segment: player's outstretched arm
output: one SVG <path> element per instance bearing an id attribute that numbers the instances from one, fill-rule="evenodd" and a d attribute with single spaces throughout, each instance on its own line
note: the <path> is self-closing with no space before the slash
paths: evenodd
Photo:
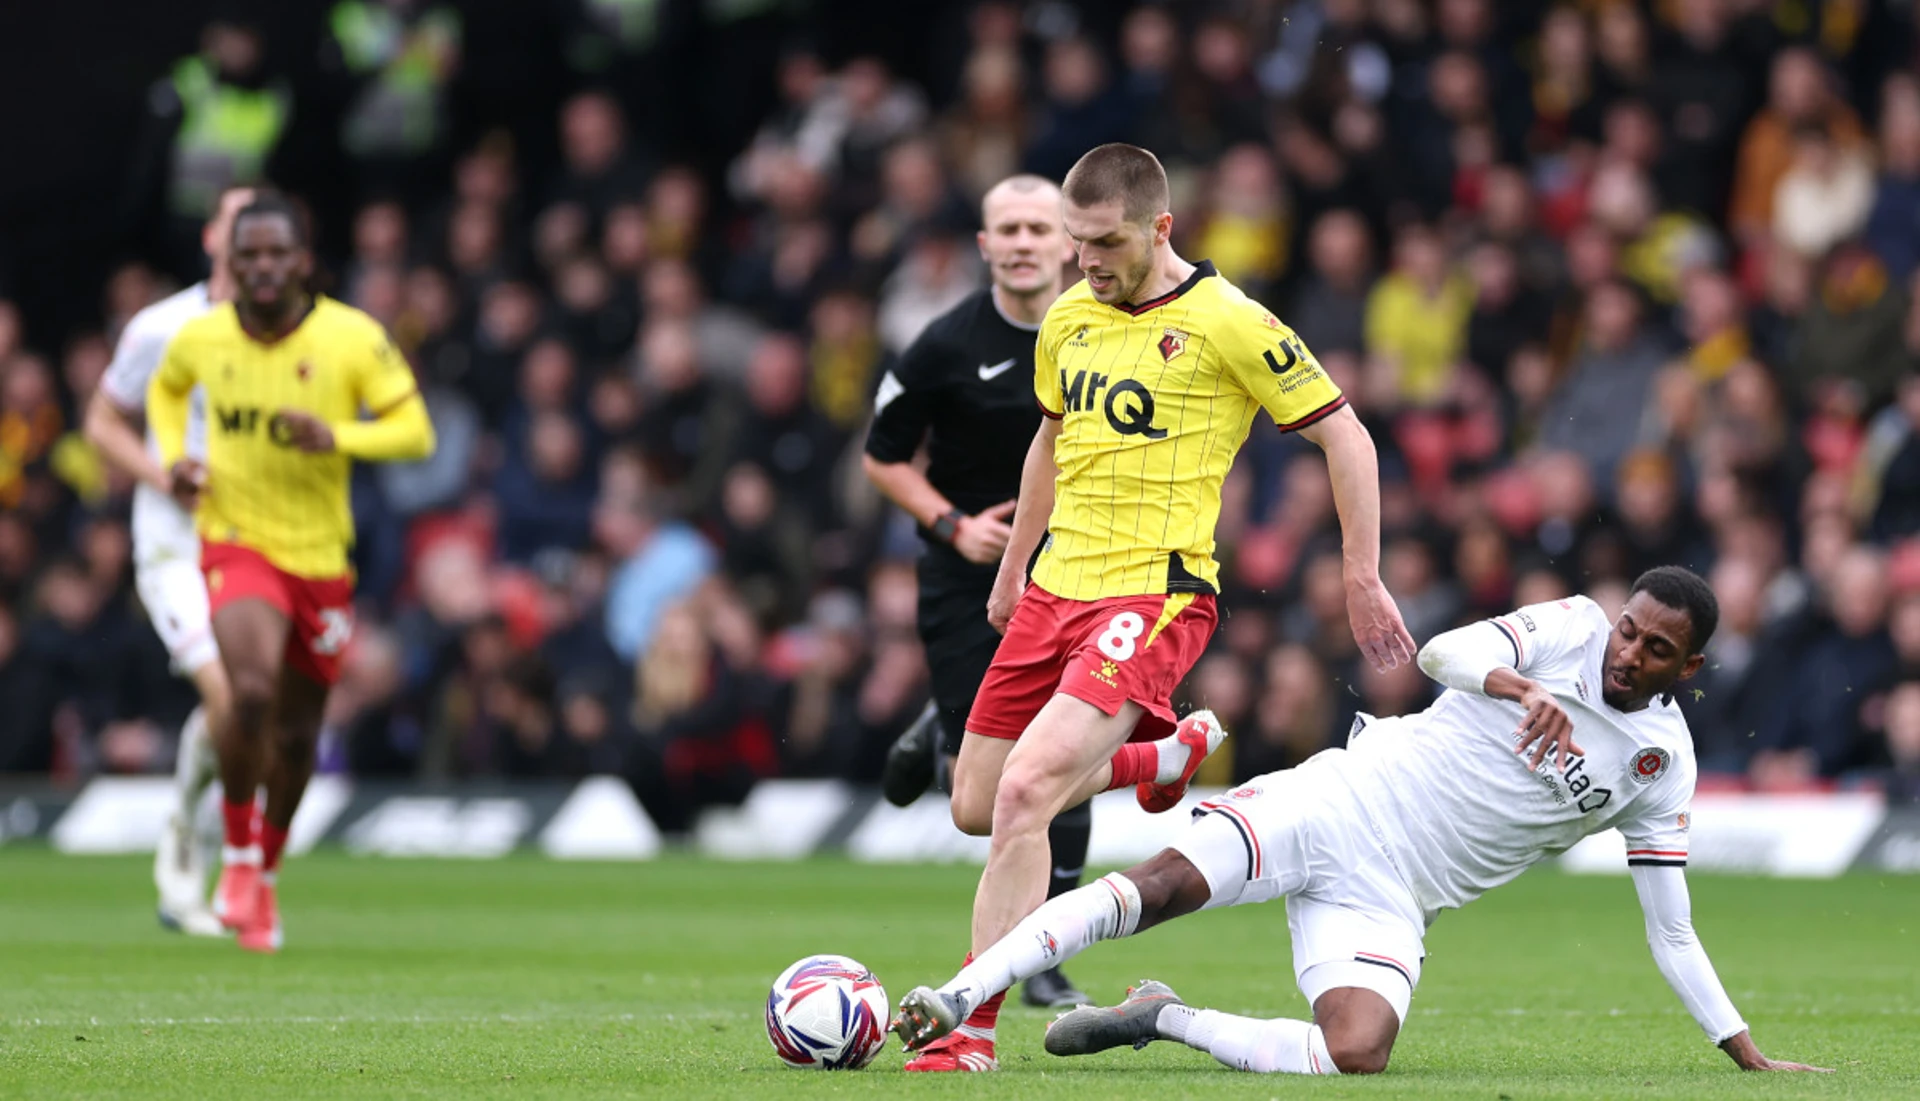
<path id="1" fill-rule="evenodd" d="M 1645 918 L 1649 944 L 1657 966 L 1683 1004 L 1713 1042 L 1729 1055 L 1742 1069 L 1831 1072 L 1826 1068 L 1769 1059 L 1754 1045 L 1747 1026 L 1730 1001 L 1691 925 L 1690 896 L 1682 867 L 1643 865 L 1630 868 Z"/>
<path id="2" fill-rule="evenodd" d="M 1391 595 L 1380 578 L 1380 510 L 1377 454 L 1370 435 L 1349 405 L 1298 431 L 1324 451 L 1342 531 L 1344 566 L 1350 624 L 1356 640 L 1366 658 L 1379 669 L 1389 669 L 1414 660 L 1416 646 Z"/>
<path id="3" fill-rule="evenodd" d="M 1042 420 L 1026 456 L 1011 531 L 988 604 L 988 618 L 997 631 L 1004 633 L 1025 584 L 1027 567 L 1046 532 L 1053 509 L 1058 468 L 1054 458 L 1056 442 L 1061 432 L 1061 420 L 1048 416 Z"/>
<path id="4" fill-rule="evenodd" d="M 151 453 L 129 417 L 108 395 L 104 387 L 97 387 L 89 400 L 84 416 L 83 429 L 85 437 L 113 467 L 164 493 L 171 492 L 171 481 L 168 472 Z"/>

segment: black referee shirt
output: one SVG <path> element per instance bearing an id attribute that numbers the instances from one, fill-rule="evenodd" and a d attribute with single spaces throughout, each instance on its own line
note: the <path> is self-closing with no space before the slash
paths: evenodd
<path id="1" fill-rule="evenodd" d="M 883 378 L 875 397 L 875 415 L 866 444 L 866 453 L 882 463 L 911 462 L 924 438 L 929 452 L 928 480 L 959 509 L 971 515 L 1017 497 L 1024 460 L 1042 417 L 1034 393 L 1034 355 L 1038 326 L 1027 328 L 1010 321 L 999 311 L 988 288 L 969 296 L 949 312 L 932 321 Z M 966 563 L 955 550 L 923 529 L 932 556 L 969 569 L 995 570 Z"/>

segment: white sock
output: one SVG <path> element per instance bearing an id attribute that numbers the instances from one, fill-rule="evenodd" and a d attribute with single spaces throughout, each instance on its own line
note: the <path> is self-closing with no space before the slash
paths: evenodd
<path id="1" fill-rule="evenodd" d="M 1154 782 L 1162 785 L 1177 783 L 1185 772 L 1192 752 L 1191 747 L 1181 742 L 1176 733 L 1151 743 L 1157 751 L 1157 767 Z M 1210 712 L 1198 712 L 1187 717 L 1204 719 L 1209 725 L 1206 754 L 1210 755 L 1226 738 L 1226 731 Z"/>
<path id="2" fill-rule="evenodd" d="M 1154 783 L 1169 784 L 1177 782 L 1184 772 L 1191 752 L 1190 747 L 1180 742 L 1176 736 L 1171 735 L 1153 742 L 1157 755 L 1157 765 Z"/>
<path id="3" fill-rule="evenodd" d="M 182 821 L 191 825 L 195 820 L 202 797 L 213 779 L 217 770 L 217 761 L 206 720 L 204 707 L 196 707 L 183 724 L 177 753 L 175 780 L 180 802 L 179 812 Z"/>
<path id="4" fill-rule="evenodd" d="M 1137 928 L 1142 908 L 1138 888 L 1122 874 L 1116 872 L 1046 902 L 999 941 L 982 952 L 939 991 L 962 996 L 967 1014 L 992 996 L 1033 975 L 1056 966 L 1098 941 L 1128 936 Z"/>
<path id="5" fill-rule="evenodd" d="M 1259 1073 L 1340 1074 L 1328 1051 L 1321 1028 L 1309 1022 L 1287 1019 L 1255 1019 L 1185 1006 L 1171 1006 L 1161 1011 L 1156 1023 L 1159 1035 L 1213 1055 L 1218 1061 L 1234 1069 Z"/>

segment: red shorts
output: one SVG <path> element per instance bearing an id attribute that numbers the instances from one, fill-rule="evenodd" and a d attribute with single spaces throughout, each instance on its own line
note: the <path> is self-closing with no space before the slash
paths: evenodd
<path id="1" fill-rule="evenodd" d="M 282 570 L 258 552 L 238 544 L 204 542 L 200 564 L 207 581 L 209 606 L 215 617 L 223 606 L 243 599 L 260 599 L 273 606 L 289 619 L 291 626 L 285 651 L 286 664 L 322 685 L 331 686 L 338 680 L 342 655 L 353 633 L 353 580 L 351 575 L 325 579 L 304 578 Z"/>
<path id="2" fill-rule="evenodd" d="M 1176 721 L 1171 705 L 1172 692 L 1203 653 L 1218 620 L 1213 596 L 1205 594 L 1144 595 L 1088 601 L 1068 600 L 1030 584 L 1019 602 L 975 700 L 965 729 L 970 733 L 1001 739 L 1017 739 L 1055 693 L 1070 695 L 1114 716 L 1129 699 L 1148 711 L 1130 740 L 1152 740 L 1171 731 Z"/>

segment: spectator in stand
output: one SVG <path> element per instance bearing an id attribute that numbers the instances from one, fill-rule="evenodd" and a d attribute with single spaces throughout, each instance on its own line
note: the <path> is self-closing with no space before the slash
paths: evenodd
<path id="1" fill-rule="evenodd" d="M 1773 238 L 1775 246 L 1791 249 L 1809 258 L 1820 258 L 1836 245 L 1856 235 L 1868 221 L 1874 198 L 1873 163 L 1864 149 L 1839 146 L 1825 125 L 1810 122 L 1794 128 L 1791 164 L 1778 183 L 1773 200 Z"/>
<path id="2" fill-rule="evenodd" d="M 525 564 L 541 551 L 550 548 L 570 549 L 590 542 L 595 493 L 588 451 L 580 421 L 573 414 L 549 409 L 533 416 L 523 447 L 512 449 L 495 481 L 501 555 L 508 563 Z"/>
<path id="3" fill-rule="evenodd" d="M 1043 103 L 1023 162 L 1023 170 L 1059 181 L 1085 151 L 1098 145 L 1128 138 L 1131 118 L 1129 101 L 1110 76 L 1108 64 L 1097 47 L 1084 37 L 1068 37 L 1054 41 L 1047 50 L 1043 72 Z"/>
<path id="4" fill-rule="evenodd" d="M 1214 649 L 1198 662 L 1185 686 L 1186 702 L 1191 708 L 1212 710 L 1223 726 L 1243 734 L 1252 728 L 1255 717 L 1254 705 L 1257 683 L 1240 655 L 1229 650 Z M 1234 779 L 1233 771 L 1212 781 L 1218 784 L 1231 783 Z M 1233 754 L 1222 754 L 1230 761 Z"/>
<path id="5" fill-rule="evenodd" d="M 1395 380 L 1393 390 L 1400 402 L 1416 406 L 1430 405 L 1440 400 L 1466 347 L 1466 333 L 1474 295 L 1471 282 L 1451 269 L 1442 240 L 1432 228 L 1416 223 L 1403 228 L 1394 242 L 1395 269 L 1376 284 L 1369 295 L 1365 322 L 1367 354 L 1381 361 L 1383 371 Z"/>
<path id="6" fill-rule="evenodd" d="M 1738 287 L 1730 276 L 1719 269 L 1702 267 L 1693 269 L 1682 280 L 1680 328 L 1687 346 L 1686 363 L 1695 377 L 1704 383 L 1722 379 L 1735 364 L 1747 360 L 1753 349 L 1747 329 L 1745 310 Z"/>
<path id="7" fill-rule="evenodd" d="M 615 564 L 608 591 L 605 622 L 609 644 L 623 660 L 632 661 L 646 653 L 654 638 L 660 617 L 668 606 L 687 598 L 714 569 L 715 555 L 712 546 L 694 529 L 668 516 L 654 486 L 649 486 L 644 468 L 632 454 L 623 451 L 612 454 L 602 472 L 601 494 L 595 505 L 592 524 L 597 539 Z"/>
<path id="8" fill-rule="evenodd" d="M 1586 15 L 1571 6 L 1556 6 L 1545 15 L 1540 27 L 1539 56 L 1532 79 L 1531 100 L 1534 118 L 1527 145 L 1540 152 L 1562 151 L 1575 140 L 1592 144 L 1600 139 L 1603 95 L 1592 62 L 1591 31 Z"/>
<path id="9" fill-rule="evenodd" d="M 547 190 L 546 205 L 565 203 L 577 205 L 596 229 L 616 204 L 642 196 L 654 170 L 648 151 L 630 147 L 624 115 L 616 101 L 604 92 L 588 91 L 569 98 L 561 109 L 559 121 L 562 168 Z"/>
<path id="10" fill-rule="evenodd" d="M 716 646 L 693 601 L 684 599 L 660 610 L 656 642 L 635 665 L 632 719 L 636 740 L 629 776 L 649 813 L 665 831 L 686 831 L 699 808 L 715 803 L 739 803 L 757 779 L 774 773 L 777 755 L 755 691 Z"/>
<path id="11" fill-rule="evenodd" d="M 808 510 L 801 503 L 784 499 L 763 467 L 751 460 L 738 462 L 726 471 L 720 490 L 716 528 L 720 543 L 720 573 L 732 581 L 740 598 L 755 615 L 766 622 L 789 622 L 803 610 L 812 576 L 812 533 Z"/>
<path id="12" fill-rule="evenodd" d="M 1723 557 L 1709 577 L 1721 609 L 1720 625 L 1706 651 L 1707 661 L 1689 689 L 1677 697 L 1693 731 L 1700 765 L 1705 772 L 1743 772 L 1763 723 L 1782 705 L 1793 667 L 1793 623 L 1770 619 L 1766 608 L 1767 568 L 1748 557 Z"/>
<path id="13" fill-rule="evenodd" d="M 1748 122 L 1740 143 L 1728 220 L 1735 238 L 1746 248 L 1764 242 L 1777 225 L 1780 185 L 1792 169 L 1797 135 L 1804 127 L 1826 134 L 1835 153 L 1845 155 L 1864 149 L 1867 141 L 1856 113 L 1832 91 L 1831 80 L 1817 51 L 1805 45 L 1785 48 L 1772 60 L 1766 106 Z"/>
<path id="14" fill-rule="evenodd" d="M 1598 284 L 1587 296 L 1582 345 L 1549 406 L 1542 430 L 1542 443 L 1547 447 L 1570 451 L 1584 459 L 1592 478 L 1610 486 L 1618 463 L 1641 439 L 1642 421 L 1656 376 L 1666 362 L 1664 349 L 1641 321 L 1641 304 L 1632 290 L 1616 280 Z"/>
<path id="15" fill-rule="evenodd" d="M 1618 574 L 1633 578 L 1658 565 L 1681 565 L 1704 575 L 1711 567 L 1711 549 L 1686 506 L 1680 471 L 1668 454 L 1653 450 L 1634 451 L 1618 468 L 1613 498 L 1619 522 L 1614 534 L 1621 541 L 1625 562 Z"/>
<path id="16" fill-rule="evenodd" d="M 671 258 L 657 258 L 645 266 L 640 289 L 641 306 L 648 323 L 683 322 L 692 326 L 699 361 L 710 366 L 716 379 L 738 381 L 763 331 L 760 323 L 747 312 L 734 305 L 709 300 L 700 275 L 688 261 Z"/>
<path id="17" fill-rule="evenodd" d="M 950 215 L 937 222 L 925 224 L 915 234 L 896 268 L 881 289 L 874 321 L 886 351 L 894 356 L 905 350 L 926 326 L 979 288 L 985 271 L 970 233 L 961 227 L 969 221 Z"/>
<path id="18" fill-rule="evenodd" d="M 1889 542 L 1920 534 L 1920 375 L 1908 375 L 1900 384 L 1897 402 L 1879 415 L 1864 446 L 1856 490 L 1860 504 L 1871 503 L 1869 534 L 1878 541 Z"/>
<path id="19" fill-rule="evenodd" d="M 966 195 L 982 195 L 994 184 L 1018 172 L 1028 122 L 1022 100 L 1025 76 L 1019 53 L 1006 47 L 976 50 L 967 60 L 962 80 L 964 100 L 957 109 L 949 112 L 939 125 L 939 139 L 945 160 L 954 166 L 956 183 Z"/>
<path id="20" fill-rule="evenodd" d="M 543 302 L 533 286 L 520 282 L 503 282 L 489 288 L 480 302 L 478 321 L 471 342 L 468 370 L 459 379 L 460 388 L 474 400 L 488 429 L 497 430 L 502 423 L 523 358 L 540 333 L 543 320 Z"/>
<path id="21" fill-rule="evenodd" d="M 48 520 L 56 502 L 50 491 L 46 460 L 66 428 L 66 418 L 61 408 L 53 374 L 45 359 L 33 354 L 19 354 L 0 366 L 0 428 L 0 508 L 22 510 L 34 520 Z"/>
<path id="22" fill-rule="evenodd" d="M 1860 709 L 1870 693 L 1894 672 L 1895 656 L 1885 625 L 1889 592 L 1884 554 L 1871 548 L 1855 546 L 1842 551 L 1823 590 L 1825 617 L 1797 653 L 1789 690 L 1778 709 L 1766 717 L 1756 739 L 1757 752 L 1751 769 L 1754 782 L 1764 787 L 1789 786 L 1839 774 L 1861 761 L 1863 742 Z"/>
<path id="23" fill-rule="evenodd" d="M 849 433 L 862 424 L 870 412 L 871 394 L 885 370 L 888 354 L 878 332 L 873 302 L 858 294 L 846 289 L 829 291 L 818 298 L 811 313 L 811 341 L 808 352 L 811 403 L 841 431 Z"/>
<path id="24" fill-rule="evenodd" d="M 1366 343 L 1365 326 L 1372 280 L 1370 239 L 1367 224 L 1355 211 L 1337 208 L 1321 215 L 1311 226 L 1308 254 L 1310 269 L 1295 294 L 1286 316 L 1298 335 L 1322 360 L 1333 353 L 1363 351 Z"/>
<path id="25" fill-rule="evenodd" d="M 1864 231 L 1865 240 L 1887 268 L 1895 284 L 1907 285 L 1920 265 L 1920 84 L 1911 76 L 1900 76 L 1887 81 L 1880 121 L 1880 171 L 1872 207 Z"/>
<path id="26" fill-rule="evenodd" d="M 1265 659 L 1263 690 L 1253 711 L 1252 729 L 1243 729 L 1233 741 L 1234 781 L 1241 784 L 1258 775 L 1299 764 L 1331 743 L 1337 716 L 1333 702 L 1334 688 L 1327 669 L 1310 648 L 1295 643 L 1276 647 Z"/>
<path id="27" fill-rule="evenodd" d="M 56 701 L 53 685 L 40 659 L 25 647 L 21 623 L 12 605 L 0 601 L 0 706 L 10 721 L 0 725 L 0 774 L 43 773 L 52 770 L 52 741 L 43 735 L 51 728 Z"/>
<path id="28" fill-rule="evenodd" d="M 1658 48 L 1647 94 L 1659 117 L 1669 121 L 1668 139 L 1663 145 L 1660 170 L 1662 200 L 1672 209 L 1710 215 L 1725 208 L 1742 122 L 1753 95 L 1750 67 L 1733 40 L 1731 5 L 1713 0 L 1674 6 L 1672 35 Z"/>
<path id="29" fill-rule="evenodd" d="M 330 11 L 320 66 L 346 104 L 338 143 L 354 168 L 356 192 L 362 199 L 375 194 L 401 195 L 416 205 L 430 192 L 444 168 L 445 147 L 450 131 L 449 93 L 460 64 L 462 21 L 456 6 L 403 0 L 341 0 Z"/>
<path id="30" fill-rule="evenodd" d="M 1819 267 L 1816 287 L 1793 339 L 1798 351 L 1779 365 L 1791 395 L 1804 413 L 1836 401 L 1836 391 L 1845 391 L 1844 402 L 1855 410 L 1877 408 L 1893 397 L 1898 381 L 1916 362 L 1905 332 L 1911 293 L 1893 282 L 1881 261 L 1863 246 L 1851 244 L 1836 249 Z"/>
<path id="31" fill-rule="evenodd" d="M 1907 680 L 1900 683 L 1889 695 L 1885 704 L 1883 742 L 1879 754 L 1883 761 L 1880 781 L 1889 799 L 1898 802 L 1920 802 L 1920 681 Z"/>
<path id="32" fill-rule="evenodd" d="M 1257 301 L 1271 301 L 1286 270 L 1291 247 L 1292 219 L 1272 155 L 1263 145 L 1244 143 L 1229 148 L 1216 162 L 1207 212 L 1197 235 L 1195 253 L 1212 259 L 1217 270 Z M 1330 350 L 1310 343 L 1318 355 Z"/>
<path id="33" fill-rule="evenodd" d="M 721 389 L 708 377 L 698 356 L 698 346 L 690 326 L 681 320 L 650 323 L 639 344 L 638 380 L 642 395 L 637 440 L 659 476 L 670 485 L 693 479 L 703 462 L 711 462 L 702 447 L 717 410 Z M 692 488 L 696 505 L 703 503 L 713 483 L 711 478 L 703 478 Z"/>
<path id="34" fill-rule="evenodd" d="M 1464 347 L 1464 359 L 1488 379 L 1499 379 L 1520 348 L 1543 342 L 1548 335 L 1549 312 L 1545 300 L 1529 289 L 1523 280 L 1519 260 L 1510 246 L 1498 240 L 1486 240 L 1473 248 L 1468 267 L 1473 286 L 1473 308 L 1467 323 Z"/>
<path id="35" fill-rule="evenodd" d="M 1533 186 L 1523 171 L 1512 165 L 1497 165 L 1488 169 L 1482 182 L 1479 215 L 1480 229 L 1487 238 L 1504 244 L 1512 250 L 1520 267 L 1521 278 L 1529 293 L 1549 296 L 1565 276 L 1566 259 L 1562 246 L 1541 228 Z"/>

